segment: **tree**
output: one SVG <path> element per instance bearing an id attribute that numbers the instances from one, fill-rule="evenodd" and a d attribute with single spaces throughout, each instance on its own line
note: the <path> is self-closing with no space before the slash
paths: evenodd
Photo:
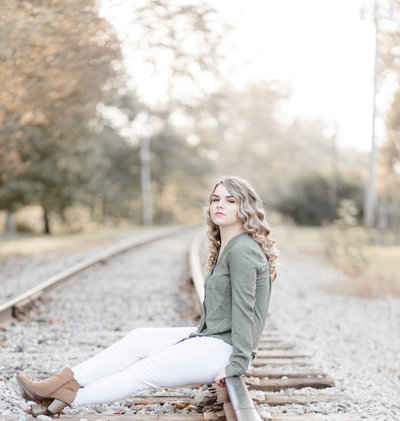
<path id="1" fill-rule="evenodd" d="M 397 241 L 399 240 L 400 218 L 400 120 L 400 91 L 399 87 L 400 83 L 400 73 L 399 69 L 400 59 L 399 47 L 400 41 L 400 27 L 399 23 L 400 11 L 400 1 L 392 2 L 393 24 L 381 29 L 383 37 L 383 59 L 384 70 L 383 75 L 386 79 L 391 78 L 392 85 L 395 79 L 397 83 L 397 88 L 394 93 L 392 102 L 386 115 L 386 138 L 384 143 L 380 148 L 380 156 L 378 176 L 378 182 L 380 197 L 378 221 L 379 228 L 390 229 L 397 234 Z"/>
<path id="2" fill-rule="evenodd" d="M 112 105 L 124 114 L 127 128 L 134 127 L 137 120 L 135 111 L 132 115 L 131 110 L 143 111 L 150 122 L 152 184 L 155 222 L 182 221 L 190 215 L 199 214 L 198 210 L 203 198 L 204 188 L 210 167 L 210 160 L 201 150 L 201 146 L 190 144 L 187 140 L 188 131 L 187 126 L 196 107 L 203 102 L 209 93 L 218 84 L 221 40 L 223 30 L 214 7 L 206 1 L 151 0 L 143 3 L 134 2 L 126 3 L 110 0 L 103 3 L 105 12 L 112 21 L 112 16 L 116 9 L 122 7 L 127 25 L 121 25 L 121 10 L 115 25 L 119 25 L 121 42 L 126 64 L 131 75 L 131 81 L 127 85 L 134 90 L 135 100 L 133 104 L 125 104 L 130 94 L 127 88 L 122 102 L 118 100 Z M 129 130 L 136 143 L 132 144 L 132 139 L 128 139 L 132 154 L 139 145 L 140 132 L 134 130 Z M 147 93 L 150 84 L 158 86 L 156 98 L 151 98 Z M 124 33 L 125 26 L 129 29 Z"/>
<path id="3" fill-rule="evenodd" d="M 381 148 L 381 154 L 379 180 L 379 186 L 381 194 L 381 202 L 379 208 L 379 228 L 385 230 L 389 229 L 396 233 L 396 241 L 399 241 L 400 219 L 400 120 L 399 116 L 400 110 L 400 90 L 396 91 L 393 102 L 387 118 L 387 130 L 386 128 L 387 137 L 385 142 Z"/>
<path id="4" fill-rule="evenodd" d="M 94 214 L 94 219 L 104 223 L 107 219 L 118 220 L 124 218 L 128 219 L 134 223 L 140 224 L 140 199 L 141 195 L 140 188 L 140 157 L 139 144 L 130 144 L 121 137 L 115 129 L 105 124 L 101 132 L 97 134 L 96 139 L 97 148 L 96 152 L 99 162 L 102 162 L 103 168 L 98 172 L 99 176 L 93 179 L 87 191 L 93 199 L 90 205 Z"/>
<path id="5" fill-rule="evenodd" d="M 141 101 L 154 108 L 165 111 L 179 109 L 185 111 L 204 100 L 206 94 L 218 85 L 220 74 L 220 60 L 223 55 L 221 41 L 227 28 L 223 23 L 212 3 L 205 0 L 189 1 L 173 0 L 149 0 L 145 2 L 121 2 L 117 0 L 104 0 L 103 11 L 119 30 L 126 65 L 130 71 L 132 85 Z M 152 83 L 157 85 L 156 98 L 148 96 L 147 90 Z M 116 16 L 115 22 L 112 16 Z"/>
<path id="6" fill-rule="evenodd" d="M 285 118 L 283 111 L 285 104 L 289 97 L 288 89 L 276 82 L 262 82 L 237 90 L 228 86 L 213 95 L 207 103 L 197 109 L 194 115 L 193 132 L 201 141 L 200 146 L 214 150 L 217 163 L 215 167 L 219 175 L 233 173 L 249 179 L 268 201 L 268 205 L 272 206 L 291 186 L 291 182 L 305 172 L 330 167 L 331 155 L 331 139 L 324 134 L 326 126 L 318 121 L 291 121 Z"/>
<path id="7" fill-rule="evenodd" d="M 391 202 L 396 202 L 400 204 L 400 121 L 400 90 L 397 90 L 394 97 L 387 121 L 387 139 L 381 149 L 382 159 L 382 178 L 385 182 L 380 185 L 385 199 Z"/>
<path id="8" fill-rule="evenodd" d="M 327 177 L 317 173 L 310 173 L 292 181 L 292 187 L 289 194 L 280 197 L 279 201 L 276 205 L 276 209 L 284 215 L 290 217 L 297 223 L 303 225 L 320 225 L 325 221 L 332 221 L 338 216 L 336 212 L 332 216 L 329 201 L 329 185 L 330 181 Z M 350 177 L 346 179 L 342 178 L 338 180 L 337 202 L 334 205 L 336 210 L 340 202 L 344 199 L 350 199 L 360 211 L 362 207 L 362 183 L 357 183 L 356 178 Z"/>
<path id="9" fill-rule="evenodd" d="M 48 215 L 50 211 L 60 212 L 83 196 L 83 192 L 93 173 L 90 157 L 93 150 L 90 123 L 96 116 L 96 105 L 104 98 L 110 79 L 116 76 L 114 62 L 120 58 L 119 44 L 108 23 L 98 15 L 94 0 L 85 0 L 85 5 L 79 0 L 55 0 L 51 2 L 5 2 L 0 18 L 3 57 L 0 63 L 0 84 L 2 88 L 0 95 L 0 147 L 2 166 L 0 170 L 0 204 L 3 208 L 12 210 L 26 203 L 38 202 L 43 207 L 46 233 L 50 231 Z"/>
<path id="10" fill-rule="evenodd" d="M 201 150 L 198 145 L 192 145 L 182 136 L 171 130 L 166 130 L 151 139 L 152 149 L 152 163 L 151 170 L 155 181 L 153 185 L 156 209 L 155 220 L 161 224 L 173 220 L 181 222 L 199 221 L 201 214 L 199 210 L 204 203 L 204 199 L 209 188 L 207 176 L 212 169 L 210 161 L 201 154 Z"/>

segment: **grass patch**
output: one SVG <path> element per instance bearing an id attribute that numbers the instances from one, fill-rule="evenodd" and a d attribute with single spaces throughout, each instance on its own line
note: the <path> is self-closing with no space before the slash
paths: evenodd
<path id="1" fill-rule="evenodd" d="M 355 296 L 365 298 L 383 298 L 400 297 L 400 283 L 399 278 L 395 279 L 389 279 L 385 277 L 380 277 L 367 271 L 367 272 L 361 275 L 354 275 L 349 278 L 351 279 L 341 280 L 337 280 L 325 288 L 326 291 L 330 293 L 351 296 Z"/>
<path id="2" fill-rule="evenodd" d="M 275 228 L 273 232 L 274 236 L 277 240 L 277 247 L 284 251 L 298 251 L 312 254 L 322 260 L 323 264 L 331 265 L 347 273 L 346 279 L 335 282 L 328 287 L 328 292 L 372 298 L 394 296 L 400 297 L 400 245 L 365 245 L 365 254 L 368 259 L 368 264 L 363 270 L 356 273 L 349 274 L 343 267 L 335 265 L 333 262 L 327 259 L 326 250 L 329 245 L 326 238 L 324 227 L 302 227 L 281 225 Z"/>
<path id="3" fill-rule="evenodd" d="M 28 234 L 0 235 L 0 259 L 13 256 L 22 256 L 45 253 L 52 251 L 62 250 L 73 253 L 79 252 L 117 239 L 126 235 L 132 234 L 149 229 L 152 227 L 135 226 L 127 228 L 107 228 L 92 232 L 56 235 Z"/>
<path id="4" fill-rule="evenodd" d="M 303 252 L 315 254 L 322 257 L 324 253 L 324 242 L 322 234 L 322 228 L 318 227 L 309 227 L 290 225 L 280 225 L 273 228 L 272 237 L 277 240 L 276 246 L 283 251 L 286 250 L 298 250 Z"/>

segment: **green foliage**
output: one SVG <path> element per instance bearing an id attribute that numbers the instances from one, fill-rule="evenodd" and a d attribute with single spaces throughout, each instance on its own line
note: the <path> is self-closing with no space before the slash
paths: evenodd
<path id="1" fill-rule="evenodd" d="M 104 222 L 108 219 L 115 220 L 122 218 L 129 218 L 132 223 L 140 223 L 140 154 L 139 145 L 131 145 L 124 141 L 112 127 L 105 125 L 103 129 L 96 137 L 96 150 L 91 158 L 98 163 L 99 168 L 87 188 L 87 192 L 91 200 L 92 217 L 99 222 Z"/>
<path id="2" fill-rule="evenodd" d="M 25 221 L 19 220 L 17 220 L 16 225 L 16 230 L 20 233 L 30 233 L 28 234 L 36 233 L 36 231 L 34 227 Z"/>
<path id="3" fill-rule="evenodd" d="M 191 145 L 182 137 L 171 131 L 165 131 L 151 140 L 152 160 L 151 174 L 157 182 L 153 185 L 154 202 L 156 211 L 154 216 L 156 222 L 163 223 L 173 221 L 184 222 L 199 221 L 202 214 L 201 209 L 209 187 L 206 176 L 212 168 L 211 163 L 201 155 L 201 149 L 195 145 Z"/>
<path id="4" fill-rule="evenodd" d="M 330 194 L 329 190 L 332 188 L 331 181 L 328 177 L 321 174 L 307 174 L 293 181 L 291 187 L 276 203 L 276 209 L 284 215 L 290 217 L 297 223 L 301 225 L 319 225 L 328 220 L 333 220 L 337 215 L 335 210 L 336 204 L 330 203 Z M 361 209 L 362 203 L 362 189 L 360 185 L 351 180 L 343 179 L 339 179 L 336 183 L 337 192 L 336 196 L 339 201 L 345 198 L 353 199 L 357 209 Z"/>

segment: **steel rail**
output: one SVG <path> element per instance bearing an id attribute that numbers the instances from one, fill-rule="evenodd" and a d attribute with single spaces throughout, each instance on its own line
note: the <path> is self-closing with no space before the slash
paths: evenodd
<path id="1" fill-rule="evenodd" d="M 93 256 L 89 257 L 45 280 L 39 284 L 25 292 L 11 299 L 0 305 L 0 325 L 4 324 L 12 318 L 15 307 L 23 303 L 24 305 L 31 301 L 38 298 L 43 292 L 48 291 L 57 286 L 68 278 L 85 269 L 108 258 L 126 251 L 132 248 L 140 246 L 156 240 L 164 238 L 174 234 L 183 228 L 178 226 L 162 228 L 153 231 L 144 233 L 127 239 L 98 253 Z"/>
<path id="2" fill-rule="evenodd" d="M 201 269 L 202 265 L 200 261 L 200 250 L 201 244 L 204 238 L 204 233 L 202 229 L 195 237 L 192 242 L 189 253 L 189 261 L 191 277 L 195 288 L 196 295 L 201 309 L 204 298 L 204 277 Z"/>
<path id="3" fill-rule="evenodd" d="M 244 380 L 244 376 L 238 376 L 234 377 L 226 377 L 226 385 L 232 406 L 234 410 L 237 421 L 261 421 L 262 419 L 260 415 L 256 409 L 253 401 L 248 390 Z"/>
<path id="4" fill-rule="evenodd" d="M 235 415 L 237 421 L 264 421 L 256 409 L 244 380 L 244 376 L 226 377 L 226 384 L 229 396 Z M 200 232 L 193 241 L 190 250 L 190 255 L 189 257 L 191 277 L 195 287 L 199 300 L 202 302 L 204 298 L 204 277 L 201 270 L 201 265 L 199 252 L 201 242 L 204 237 L 204 233 Z"/>

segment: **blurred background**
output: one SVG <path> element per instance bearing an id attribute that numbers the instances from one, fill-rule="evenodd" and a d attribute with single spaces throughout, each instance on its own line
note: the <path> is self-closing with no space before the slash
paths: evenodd
<path id="1" fill-rule="evenodd" d="M 304 0 L 257 1 L 253 0 L 98 0 L 39 0 L 25 1 L 1 0 L 0 27 L 0 217 L 2 258 L 11 253 L 23 253 L 27 238 L 77 238 L 88 233 L 119 232 L 141 225 L 202 223 L 202 207 L 216 179 L 222 175 L 237 175 L 248 179 L 262 196 L 281 248 L 291 245 L 323 257 L 364 283 L 364 294 L 400 294 L 400 92 L 399 88 L 400 32 L 400 1 Z M 365 293 L 366 278 L 372 284 Z"/>

